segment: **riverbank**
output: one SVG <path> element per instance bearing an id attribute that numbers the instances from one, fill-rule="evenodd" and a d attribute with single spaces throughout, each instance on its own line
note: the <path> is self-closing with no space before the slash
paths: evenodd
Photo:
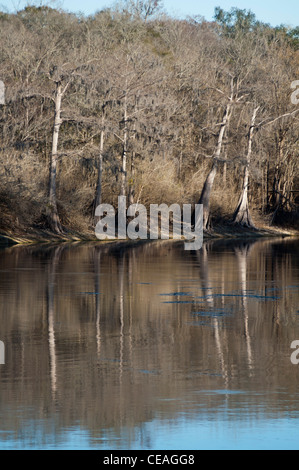
<path id="1" fill-rule="evenodd" d="M 19 229 L 17 230 L 0 231 L 0 245 L 4 246 L 13 245 L 51 244 L 70 243 L 99 242 L 95 235 L 94 231 L 90 230 L 85 232 L 81 232 L 66 230 L 64 234 L 56 234 L 50 231 L 45 230 L 27 229 Z M 286 229 L 279 227 L 271 227 L 263 226 L 256 229 L 251 229 L 243 227 L 224 221 L 214 223 L 212 230 L 204 233 L 204 239 L 229 239 L 273 237 L 299 237 L 299 232 L 291 228 Z M 100 243 L 113 243 L 117 242 L 126 243 L 130 240 L 120 240 L 116 239 Z"/>

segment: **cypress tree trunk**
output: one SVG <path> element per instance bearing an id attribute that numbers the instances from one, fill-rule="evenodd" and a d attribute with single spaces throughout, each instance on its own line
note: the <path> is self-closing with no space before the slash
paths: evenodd
<path id="1" fill-rule="evenodd" d="M 103 164 L 103 160 L 104 140 L 104 129 L 101 130 L 100 139 L 100 149 L 98 162 L 98 166 L 97 171 L 98 169 L 97 183 L 95 199 L 94 210 L 95 211 L 97 207 L 101 204 L 102 200 L 102 182 Z M 94 213 L 94 223 L 96 226 L 97 220 L 97 218 Z"/>
<path id="2" fill-rule="evenodd" d="M 57 169 L 58 153 L 58 143 L 60 127 L 62 123 L 61 116 L 61 105 L 63 93 L 61 83 L 56 83 L 55 100 L 55 106 L 54 123 L 52 141 L 52 146 L 50 166 L 49 191 L 49 197 L 50 215 L 49 219 L 51 228 L 54 232 L 58 234 L 62 234 L 63 232 L 62 226 L 60 222 L 57 205 L 56 186 Z"/>
<path id="3" fill-rule="evenodd" d="M 223 118 L 220 129 L 218 138 L 218 142 L 214 157 L 213 166 L 207 177 L 198 203 L 203 205 L 203 226 L 204 230 L 208 230 L 211 226 L 210 221 L 210 200 L 214 182 L 217 172 L 218 167 L 218 163 L 221 153 L 222 146 L 223 142 L 224 134 L 231 117 L 232 105 L 232 100 L 227 105 Z M 195 214 L 193 214 L 192 221 L 193 226 L 195 222 Z"/>
<path id="4" fill-rule="evenodd" d="M 135 163 L 136 153 L 134 149 L 134 146 L 136 138 L 136 122 L 134 119 L 133 134 L 132 138 L 133 142 L 133 150 L 131 154 L 131 168 L 130 175 L 129 190 L 128 199 L 129 205 L 130 205 L 134 204 L 135 192 Z M 135 115 L 137 112 L 137 98 L 135 98 L 135 109 L 134 107 Z"/>
<path id="5" fill-rule="evenodd" d="M 241 196 L 236 210 L 233 216 L 233 222 L 240 225 L 250 228 L 256 228 L 252 220 L 249 208 L 248 199 L 249 174 L 248 166 L 246 166 L 243 182 L 243 186 Z"/>
<path id="6" fill-rule="evenodd" d="M 249 174 L 249 167 L 251 159 L 252 149 L 252 144 L 254 132 L 256 117 L 259 108 L 255 108 L 252 116 L 248 139 L 248 147 L 245 171 L 244 170 L 243 186 L 241 195 L 239 200 L 238 205 L 233 216 L 233 222 L 242 226 L 255 229 L 256 228 L 254 224 L 250 213 L 248 201 Z"/>
<path id="7" fill-rule="evenodd" d="M 127 124 L 128 126 L 127 107 L 127 96 L 125 96 L 124 111 L 124 129 L 123 150 L 122 156 L 121 183 L 121 196 L 126 196 L 127 194 L 127 159 L 128 137 L 128 129 Z"/>
<path id="8" fill-rule="evenodd" d="M 216 160 L 213 163 L 212 169 L 206 179 L 198 204 L 202 204 L 203 206 L 203 226 L 204 230 L 208 230 L 211 226 L 210 217 L 210 199 L 214 181 L 217 173 L 218 163 Z"/>

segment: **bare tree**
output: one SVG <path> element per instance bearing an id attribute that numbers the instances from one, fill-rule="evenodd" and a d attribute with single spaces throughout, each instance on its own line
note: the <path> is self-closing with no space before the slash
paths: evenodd
<path id="1" fill-rule="evenodd" d="M 58 154 L 58 145 L 60 128 L 63 121 L 61 116 L 62 104 L 62 100 L 71 82 L 71 78 L 69 76 L 65 84 L 63 75 L 55 68 L 50 74 L 50 78 L 55 84 L 55 89 L 54 102 L 55 106 L 54 115 L 54 120 L 52 140 L 52 148 L 50 162 L 49 194 L 50 216 L 50 224 L 53 231 L 59 234 L 63 234 L 63 229 L 59 217 L 57 205 L 57 193 L 56 189 Z"/>
<path id="2" fill-rule="evenodd" d="M 162 0 L 126 0 L 123 2 L 125 8 L 136 18 L 142 19 L 142 20 L 146 21 L 155 15 L 161 10 L 162 6 Z"/>
<path id="3" fill-rule="evenodd" d="M 16 14 L 0 15 L 1 41 L 1 79 L 5 86 L 6 95 L 5 106 L 0 106 L 0 229 L 8 231 L 11 227 L 44 229 L 49 227 L 60 236 L 67 230 L 90 233 L 91 221 L 96 222 L 94 209 L 103 201 L 115 204 L 118 194 L 126 195 L 130 203 L 136 200 L 145 205 L 155 202 L 188 202 L 196 196 L 204 206 L 204 230 L 211 226 L 210 209 L 212 201 L 220 216 L 230 215 L 232 203 L 235 209 L 234 221 L 242 226 L 253 227 L 248 198 L 250 180 L 250 209 L 273 214 L 273 223 L 280 222 L 289 214 L 296 220 L 298 207 L 298 113 L 291 103 L 291 83 L 298 71 L 298 56 L 293 39 L 284 31 L 259 24 L 251 14 L 235 9 L 228 14 L 218 9 L 213 24 L 198 17 L 182 20 L 160 15 L 162 2 L 151 0 L 129 0 L 111 8 L 107 8 L 88 18 L 80 17 L 47 7 L 29 7 Z M 256 116 L 248 116 L 249 103 L 255 103 L 261 122 L 256 124 Z M 245 149 L 246 158 L 239 158 Z M 223 168 L 223 178 L 217 177 Z"/>
<path id="4" fill-rule="evenodd" d="M 236 223 L 249 228 L 256 228 L 252 220 L 249 208 L 248 199 L 249 177 L 249 169 L 251 161 L 252 149 L 252 145 L 255 127 L 256 118 L 258 113 L 259 107 L 256 107 L 253 112 L 251 120 L 251 123 L 248 135 L 248 146 L 246 160 L 246 164 L 244 172 L 243 184 L 242 191 L 238 205 L 236 210 L 233 216 L 233 221 Z"/>

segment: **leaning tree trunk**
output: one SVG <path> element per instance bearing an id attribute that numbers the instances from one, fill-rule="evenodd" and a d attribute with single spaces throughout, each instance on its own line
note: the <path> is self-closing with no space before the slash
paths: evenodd
<path id="1" fill-rule="evenodd" d="M 62 123 L 61 116 L 61 105 L 63 93 L 61 84 L 59 81 L 56 85 L 55 100 L 55 106 L 54 123 L 52 141 L 52 148 L 50 166 L 49 191 L 50 218 L 50 223 L 51 229 L 55 232 L 59 234 L 63 233 L 62 226 L 60 222 L 57 205 L 56 186 L 57 169 L 58 153 L 58 143 L 60 127 Z"/>
<path id="2" fill-rule="evenodd" d="M 252 149 L 252 144 L 254 132 L 256 117 L 259 108 L 255 108 L 253 113 L 251 122 L 251 126 L 249 131 L 248 142 L 248 149 L 247 154 L 246 165 L 244 174 L 243 185 L 241 196 L 239 200 L 237 208 L 233 216 L 233 222 L 242 226 L 255 229 L 256 228 L 254 224 L 250 213 L 248 199 L 249 175 L 249 167 L 251 159 Z"/>
<path id="3" fill-rule="evenodd" d="M 231 117 L 232 102 L 230 101 L 227 105 L 224 115 L 219 134 L 218 138 L 218 142 L 214 157 L 213 165 L 211 170 L 207 177 L 198 203 L 203 205 L 203 229 L 207 231 L 210 227 L 210 200 L 214 182 L 217 173 L 219 158 L 220 158 L 224 135 L 229 122 Z M 193 225 L 195 221 L 194 218 L 194 214 L 192 218 Z"/>

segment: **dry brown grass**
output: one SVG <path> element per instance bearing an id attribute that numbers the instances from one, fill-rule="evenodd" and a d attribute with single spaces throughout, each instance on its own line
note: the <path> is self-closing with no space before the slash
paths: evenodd
<path id="1" fill-rule="evenodd" d="M 51 235 L 47 221 L 48 199 L 47 195 L 48 177 L 48 165 L 38 156 L 31 152 L 21 155 L 16 152 L 8 154 L 0 152 L 0 232 L 18 236 L 30 234 L 36 238 L 41 231 L 46 237 Z M 135 189 L 135 202 L 143 204 L 148 208 L 150 204 L 177 204 L 197 203 L 203 186 L 210 167 L 210 161 L 203 162 L 201 169 L 189 175 L 184 175 L 184 181 L 179 181 L 177 163 L 169 159 L 165 160 L 157 157 L 152 161 L 144 160 L 138 163 L 137 175 L 134 181 Z M 91 237 L 95 235 L 92 220 L 96 181 L 96 173 L 93 167 L 87 171 L 80 160 L 66 158 L 60 162 L 57 178 L 57 188 L 58 206 L 61 222 L 70 236 L 77 234 L 84 234 Z M 211 200 L 211 213 L 214 218 L 215 225 L 229 222 L 238 203 L 239 193 L 238 182 L 234 181 L 234 176 L 228 173 L 226 183 L 223 182 L 223 176 L 220 170 L 216 178 Z M 120 184 L 116 174 L 105 169 L 103 176 L 103 202 L 112 204 L 117 208 L 117 199 L 119 194 Z M 251 203 L 252 216 L 257 227 L 263 230 L 269 229 L 271 215 L 267 216 L 261 215 L 259 209 Z"/>

